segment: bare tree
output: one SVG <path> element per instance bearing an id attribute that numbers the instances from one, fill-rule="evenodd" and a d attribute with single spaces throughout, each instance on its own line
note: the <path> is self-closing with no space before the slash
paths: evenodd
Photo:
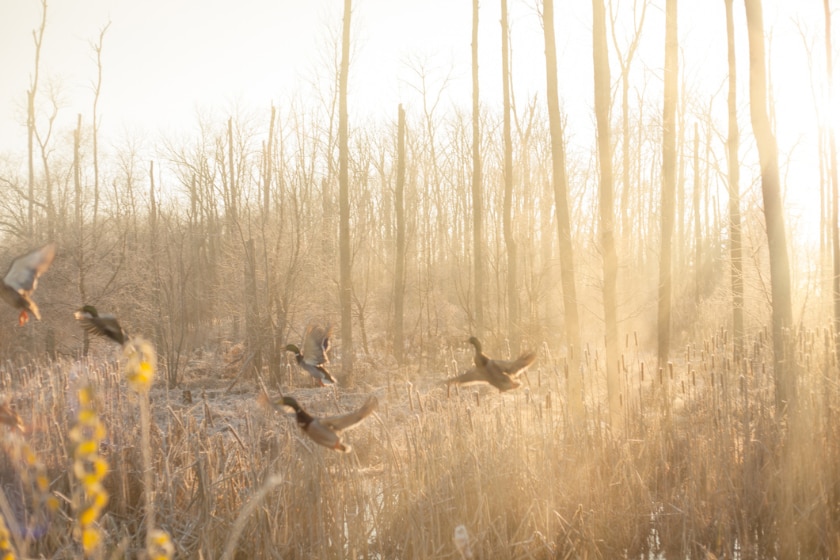
<path id="1" fill-rule="evenodd" d="M 349 150 L 348 145 L 348 127 L 347 94 L 349 70 L 350 42 L 351 0 L 345 0 L 342 39 L 342 47 L 339 80 L 339 116 L 338 131 L 339 153 L 339 199 L 340 213 L 339 240 L 340 266 L 339 297 L 341 312 L 342 371 L 352 385 L 353 369 L 352 312 L 352 272 L 350 244 L 350 211 L 348 165 Z"/>
<path id="2" fill-rule="evenodd" d="M 406 130 L 405 113 L 402 105 L 399 105 L 398 112 L 397 169 L 395 196 L 396 242 L 394 292 L 394 338 L 393 343 L 395 355 L 398 362 L 402 364 L 404 357 L 404 324 L 405 278 L 406 240 L 405 199 L 404 201 L 406 172 L 405 151 Z"/>
<path id="3" fill-rule="evenodd" d="M 229 175 L 228 186 L 227 209 L 226 213 L 228 230 L 228 235 L 232 235 L 238 222 L 238 190 L 237 177 L 235 168 L 234 149 L 233 117 L 229 117 L 227 125 L 228 149 L 228 159 Z"/>
<path id="4" fill-rule="evenodd" d="M 38 87 L 40 64 L 40 57 L 47 16 L 47 0 L 41 0 L 42 15 L 41 24 L 37 31 L 33 29 L 33 37 L 35 45 L 35 52 L 34 71 L 27 94 L 27 127 L 28 149 L 28 200 L 27 223 L 27 236 L 32 237 L 34 233 L 35 178 L 34 173 L 34 138 L 36 133 L 35 112 L 35 98 Z"/>
<path id="5" fill-rule="evenodd" d="M 731 274 L 733 325 L 733 357 L 736 364 L 740 361 L 744 347 L 744 323 L 743 310 L 744 296 L 741 227 L 739 174 L 740 169 L 738 152 L 739 142 L 739 127 L 737 119 L 737 91 L 733 11 L 733 0 L 725 0 L 728 53 L 728 82 L 729 87 L 728 98 L 728 128 L 727 149 L 728 153 L 729 201 L 730 263 Z"/>
<path id="6" fill-rule="evenodd" d="M 273 157 L 275 130 L 276 112 L 276 107 L 272 104 L 271 109 L 268 136 L 267 140 L 264 145 L 263 172 L 263 216 L 265 222 L 270 215 L 271 191 L 273 167 Z"/>
<path id="7" fill-rule="evenodd" d="M 658 365 L 660 369 L 665 368 L 669 359 L 670 344 L 672 274 L 672 240 L 674 225 L 676 178 L 676 114 L 678 67 L 677 12 L 677 0 L 666 0 L 665 64 L 664 69 L 664 89 L 662 147 L 661 233 L 658 308 Z"/>
<path id="8" fill-rule="evenodd" d="M 616 300 L 617 259 L 614 234 L 614 193 L 609 111 L 611 90 L 610 85 L 610 75 L 606 34 L 606 18 L 603 0 L 593 0 L 593 39 L 594 91 L 600 178 L 599 198 L 600 218 L 599 224 L 603 262 L 603 297 L 605 326 L 607 386 L 611 428 L 616 431 L 620 429 L 621 411 L 621 404 L 619 378 L 619 361 Z"/>
<path id="9" fill-rule="evenodd" d="M 50 113 L 47 122 L 46 129 L 43 133 L 35 126 L 34 131 L 35 139 L 39 148 L 44 174 L 44 186 L 46 197 L 47 223 L 48 237 L 53 238 L 55 231 L 55 205 L 53 183 L 53 178 L 50 165 L 50 155 L 52 150 L 49 146 L 52 135 L 55 129 L 55 124 L 59 111 L 59 85 L 56 83 L 50 83 L 48 87 L 48 95 L 51 106 Z"/>
<path id="10" fill-rule="evenodd" d="M 785 331 L 792 323 L 790 271 L 780 185 L 777 144 L 767 111 L 767 79 L 765 65 L 764 32 L 761 0 L 745 0 L 750 54 L 750 107 L 751 121 L 759 155 L 763 201 L 769 252 L 772 310 L 773 360 L 776 390 L 777 414 L 782 415 L 792 405 L 795 398 L 795 371 L 791 360 L 785 360 Z"/>
<path id="11" fill-rule="evenodd" d="M 629 104 L 630 70 L 633 59 L 640 40 L 648 4 L 647 0 L 642 0 L 641 12 L 636 22 L 636 0 L 633 4 L 634 32 L 626 53 L 623 57 L 620 52 L 616 30 L 617 15 L 613 13 L 613 2 L 609 1 L 609 6 L 611 18 L 611 35 L 615 50 L 618 54 L 618 60 L 620 68 L 621 78 L 622 112 L 622 189 L 620 199 L 621 225 L 621 241 L 626 244 L 630 236 L 629 200 L 630 186 L 630 141 Z"/>
<path id="12" fill-rule="evenodd" d="M 699 160 L 699 126 L 696 121 L 694 124 L 693 153 L 693 220 L 694 224 L 695 252 L 694 264 L 695 282 L 694 300 L 695 308 L 699 308 L 701 298 L 702 274 L 702 234 L 701 211 L 701 195 Z"/>
<path id="13" fill-rule="evenodd" d="M 480 332 L 484 326 L 484 311 L 483 307 L 485 287 L 484 258 L 483 244 L 484 240 L 484 215 L 482 188 L 482 169 L 481 154 L 480 117 L 478 67 L 478 44 L 479 4 L 478 0 L 473 0 L 472 21 L 472 41 L 471 45 L 472 59 L 472 156 L 473 160 L 472 191 L 474 281 L 475 291 L 474 295 L 475 307 L 475 331 Z"/>
<path id="14" fill-rule="evenodd" d="M 78 273 L 78 291 L 81 300 L 84 304 L 88 303 L 86 284 L 86 269 L 84 243 L 83 202 L 83 197 L 81 177 L 81 160 L 80 153 L 82 114 L 77 115 L 77 126 L 73 134 L 73 170 L 75 225 L 78 236 L 78 251 L 77 255 Z M 83 355 L 87 357 L 90 340 L 89 333 L 85 330 L 83 336 Z"/>
<path id="15" fill-rule="evenodd" d="M 552 179 L 554 187 L 555 209 L 558 233 L 567 344 L 570 351 L 570 362 L 571 373 L 568 380 L 569 404 L 572 418 L 579 422 L 583 417 L 583 389 L 577 365 L 580 359 L 580 330 L 575 279 L 574 257 L 568 199 L 568 181 L 566 165 L 566 158 L 559 103 L 553 0 L 543 0 L 543 26 L 545 42 L 547 86 L 547 102 L 549 118 L 552 168 Z"/>
<path id="16" fill-rule="evenodd" d="M 509 40 L 507 0 L 501 0 L 501 27 L 503 106 L 504 172 L 504 207 L 503 226 L 505 243 L 507 250 L 507 266 L 508 334 L 512 353 L 518 354 L 521 336 L 520 331 L 519 284 L 518 278 L 517 243 L 514 238 L 512 221 L 513 177 L 513 151 L 511 133 L 511 102 L 509 58 Z"/>
<path id="17" fill-rule="evenodd" d="M 92 114 L 93 152 L 94 190 L 93 224 L 95 228 L 99 211 L 100 193 L 100 175 L 98 145 L 98 133 L 99 129 L 98 104 L 101 92 L 102 82 L 102 52 L 104 37 L 110 25 L 110 20 L 100 31 L 98 43 L 91 44 L 96 56 L 97 68 L 97 79 L 94 85 L 94 96 Z"/>
<path id="18" fill-rule="evenodd" d="M 834 126 L 829 125 L 828 129 L 829 151 L 829 170 L 831 189 L 831 225 L 833 275 L 832 290 L 833 296 L 835 333 L 840 333 L 840 223 L 840 214 L 838 210 L 838 171 L 836 143 Z M 834 103 L 833 86 L 833 65 L 831 31 L 831 12 L 828 0 L 824 0 L 825 32 L 826 67 L 829 103 Z M 840 336 L 835 336 L 835 355 L 840 357 Z"/>

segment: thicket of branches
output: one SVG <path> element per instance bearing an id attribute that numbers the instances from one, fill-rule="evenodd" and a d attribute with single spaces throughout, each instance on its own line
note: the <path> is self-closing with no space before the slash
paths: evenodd
<path id="1" fill-rule="evenodd" d="M 337 89 L 333 83 L 314 105 L 291 99 L 276 107 L 197 116 L 195 127 L 176 138 L 125 141 L 104 150 L 95 119 L 80 114 L 76 130 L 53 130 L 57 99 L 45 91 L 33 105 L 34 153 L 31 178 L 7 155 L 0 170 L 0 219 L 5 259 L 43 239 L 59 241 L 59 258 L 38 289 L 46 320 L 23 334 L 2 326 L 3 355 L 76 354 L 82 345 L 69 311 L 87 302 L 119 314 L 133 330 L 153 336 L 174 384 L 185 359 L 196 348 L 246 340 L 255 366 L 278 367 L 284 341 L 298 338 L 305 322 L 338 320 Z M 490 341 L 490 347 L 548 344 L 563 347 L 562 303 L 548 118 L 541 94 L 513 103 L 510 237 L 517 243 L 516 263 L 509 262 L 504 229 L 504 151 L 499 108 L 482 106 L 480 121 L 486 279 L 476 285 L 473 263 L 471 116 L 464 103 L 444 104 L 446 81 L 418 62 L 414 77 L 414 102 L 407 106 L 406 166 L 405 353 L 424 362 L 445 342 L 473 333 Z M 694 93 L 683 81 L 677 110 L 676 213 L 673 252 L 673 330 L 677 346 L 705 325 L 697 317 L 723 318 L 728 301 L 728 253 L 725 124 L 718 116 L 723 96 Z M 622 104 L 613 103 L 611 123 L 622 150 L 614 149 L 619 338 L 634 331 L 651 343 L 657 319 L 651 310 L 657 289 L 662 161 L 661 98 L 643 87 L 629 93 L 626 83 L 634 48 L 632 43 L 621 66 Z M 378 122 L 351 121 L 349 146 L 354 349 L 340 347 L 373 363 L 393 364 L 392 340 L 396 233 L 397 106 Z M 603 326 L 601 251 L 599 243 L 597 154 L 569 149 L 565 162 L 568 175 L 571 229 L 584 337 L 599 342 Z M 750 148 L 742 164 L 743 243 L 747 328 L 765 324 L 769 307 L 767 253 L 755 156 Z M 798 319 L 819 315 L 828 276 L 820 261 L 793 248 Z M 484 321 L 477 323 L 475 285 L 483 286 Z M 507 271 L 514 263 L 519 284 L 515 294 L 509 293 Z M 614 47 L 623 49 L 613 27 Z M 102 50 L 106 27 L 95 50 Z M 564 136 L 575 135 L 567 123 Z"/>
<path id="2" fill-rule="evenodd" d="M 94 220 L 91 175 L 90 134 L 81 130 L 78 193 L 71 144 L 57 142 L 51 160 L 53 209 L 37 203 L 35 239 L 44 239 L 53 228 L 62 251 L 50 275 L 43 278 L 37 295 L 48 319 L 35 329 L 45 332 L 83 300 L 121 314 L 135 329 L 150 333 L 159 328 L 176 338 L 203 332 L 224 321 L 223 336 L 234 337 L 237 316 L 244 320 L 246 278 L 255 273 L 263 344 L 286 336 L 312 313 L 332 317 L 336 308 L 337 197 L 334 144 L 327 117 L 294 107 L 278 110 L 271 153 L 268 149 L 269 110 L 261 121 L 243 116 L 202 120 L 191 139 L 163 142 L 151 164 L 129 145 L 104 158 L 99 214 Z M 472 331 L 469 117 L 459 111 L 408 120 L 406 205 L 407 227 L 407 317 L 410 353 L 439 338 Z M 385 339 L 393 281 L 395 236 L 394 191 L 396 122 L 351 130 L 352 231 L 355 311 L 364 353 L 390 354 Z M 523 114 L 514 141 L 514 227 L 520 246 L 522 329 L 531 344 L 544 340 L 559 343 L 559 277 L 548 132 L 543 108 L 535 101 Z M 659 137 L 654 110 L 646 121 L 634 123 L 631 174 L 639 189 L 619 189 L 618 199 L 625 205 L 621 254 L 622 316 L 651 318 L 644 308 L 650 301 L 655 287 Z M 487 305 L 492 334 L 504 339 L 506 259 L 502 240 L 502 180 L 498 117 L 485 110 L 482 123 L 486 203 Z M 569 159 L 572 234 L 581 263 L 579 280 L 583 293 L 599 297 L 594 156 L 572 154 Z M 7 196 L 3 197 L 2 222 L 6 235 L 6 259 L 33 242 L 26 234 L 25 178 L 12 174 L 3 176 Z M 710 296 L 725 259 L 720 203 L 705 197 L 710 222 L 703 224 L 704 296 Z M 685 235 L 677 252 L 684 294 L 693 293 L 694 237 Z M 753 252 L 762 246 L 760 216 L 748 191 L 746 216 L 752 219 Z M 581 297 L 591 330 L 597 328 L 598 306 Z M 58 351 L 72 352 L 76 344 L 68 337 L 58 337 Z M 38 180 L 36 200 L 46 200 L 47 183 Z M 722 170 L 714 160 L 709 165 L 710 184 Z M 762 300 L 761 286 L 753 286 L 753 299 Z M 256 247 L 248 256 L 249 239 Z"/>

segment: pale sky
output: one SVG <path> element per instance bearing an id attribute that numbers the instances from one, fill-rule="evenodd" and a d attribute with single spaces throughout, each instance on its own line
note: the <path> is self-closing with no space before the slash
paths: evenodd
<path id="1" fill-rule="evenodd" d="M 226 119 L 235 106 L 264 112 L 301 92 L 311 97 L 311 79 L 330 75 L 322 62 L 331 29 L 339 29 L 343 3 L 338 0 L 143 0 L 50 0 L 41 64 L 41 84 L 59 83 L 63 102 L 58 121 L 59 130 L 72 130 L 79 112 L 89 127 L 96 67 L 91 45 L 109 20 L 103 51 L 103 82 L 100 106 L 102 145 L 119 144 L 126 135 L 142 134 L 154 145 L 162 135 L 187 134 L 195 127 L 197 108 Z M 447 101 L 462 107 L 470 107 L 471 2 L 467 0 L 355 0 L 353 11 L 354 58 L 351 64 L 350 125 L 371 119 L 392 120 L 401 101 L 410 112 L 421 104 L 417 93 L 404 84 L 413 77 L 404 61 L 423 58 L 439 77 L 452 69 Z M 797 196 L 813 200 L 815 121 L 804 48 L 794 21 L 819 34 L 815 48 L 822 53 L 822 2 L 765 1 L 765 27 L 772 36 L 772 69 L 776 91 L 778 140 L 783 154 L 792 151 L 795 165 L 812 172 Z M 25 156 L 24 99 L 33 68 L 33 31 L 40 23 L 39 0 L 0 0 L 0 153 Z M 595 134 L 592 106 L 591 2 L 555 1 L 561 96 L 570 124 L 571 141 L 588 154 Z M 726 74 L 724 0 L 696 0 L 679 2 L 679 35 L 683 51 L 680 63 L 689 87 L 705 98 L 720 89 Z M 509 0 L 515 95 L 522 105 L 534 92 L 544 99 L 544 48 L 535 0 Z M 500 105 L 499 2 L 482 2 L 480 9 L 480 70 L 482 103 Z M 637 82 L 646 75 L 648 98 L 660 96 L 664 18 L 662 0 L 649 7 L 642 42 L 633 70 Z M 736 32 L 739 36 L 739 81 L 743 123 L 748 124 L 747 85 L 748 60 L 743 2 L 735 1 Z M 726 87 L 718 93 L 720 108 L 725 109 Z M 625 15 L 633 3 L 623 0 L 618 5 Z M 611 65 L 613 81 L 619 76 L 615 58 Z"/>

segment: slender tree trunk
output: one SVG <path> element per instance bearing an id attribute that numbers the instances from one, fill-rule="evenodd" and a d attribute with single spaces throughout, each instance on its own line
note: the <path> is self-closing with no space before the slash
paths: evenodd
<path id="1" fill-rule="evenodd" d="M 674 225 L 676 178 L 676 114 L 678 69 L 677 14 L 677 0 L 666 0 L 665 66 L 664 71 L 663 135 L 662 166 L 661 223 L 661 239 L 658 304 L 658 365 L 660 369 L 667 367 L 670 351 L 671 297 L 672 287 L 672 241 Z M 668 376 L 664 376 L 667 390 Z"/>
<path id="2" fill-rule="evenodd" d="M 270 214 L 271 190 L 271 185 L 273 169 L 274 133 L 276 114 L 276 107 L 272 104 L 270 119 L 268 136 L 265 147 L 264 164 L 263 193 L 263 216 L 267 219 Z"/>
<path id="3" fill-rule="evenodd" d="M 150 160 L 149 171 L 150 186 L 149 189 L 149 221 L 151 254 L 154 258 L 156 252 L 157 228 L 157 210 L 156 193 L 154 175 L 154 162 Z"/>
<path id="4" fill-rule="evenodd" d="M 405 112 L 402 105 L 399 105 L 398 114 L 398 138 L 397 171 L 395 195 L 396 237 L 396 252 L 394 294 L 394 352 L 398 363 L 402 364 L 404 360 L 404 317 L 406 241 L 405 206 L 404 198 L 406 169 L 405 162 L 405 147 L 406 133 Z"/>
<path id="5" fill-rule="evenodd" d="M 254 238 L 249 238 L 245 245 L 244 282 L 245 310 L 246 348 L 252 355 L 251 370 L 257 373 L 261 372 L 262 366 L 262 343 L 259 326 L 260 322 L 257 292 L 256 269 L 256 252 Z"/>
<path id="6" fill-rule="evenodd" d="M 228 231 L 229 235 L 233 235 L 235 225 L 238 221 L 237 200 L 237 190 L 235 169 L 234 160 L 234 142 L 232 116 L 228 121 L 228 148 L 229 170 L 229 181 L 230 185 L 229 192 L 228 223 Z"/>
<path id="7" fill-rule="evenodd" d="M 607 386 L 611 427 L 615 431 L 621 430 L 621 400 L 620 391 L 616 299 L 617 259 L 614 235 L 614 186 L 612 166 L 612 152 L 609 111 L 611 90 L 606 31 L 605 12 L 603 0 L 593 0 L 593 39 L 594 91 L 600 178 L 599 198 L 600 218 L 600 233 L 603 262 L 604 283 L 603 288 L 605 330 Z"/>
<path id="8" fill-rule="evenodd" d="M 739 177 L 739 128 L 737 120 L 736 69 L 733 11 L 733 0 L 725 0 L 728 52 L 729 83 L 728 102 L 728 137 L 727 141 L 729 186 L 729 215 L 731 274 L 731 282 L 733 298 L 733 357 L 736 364 L 740 363 L 744 349 L 744 329 L 743 306 L 744 300 L 741 229 Z"/>
<path id="9" fill-rule="evenodd" d="M 695 121 L 694 126 L 693 163 L 693 203 L 695 248 L 695 296 L 694 300 L 695 304 L 695 309 L 699 307 L 701 297 L 702 271 L 702 231 L 700 206 L 701 202 L 700 191 L 699 150 L 699 127 Z"/>
<path id="10" fill-rule="evenodd" d="M 777 414 L 783 415 L 786 409 L 791 409 L 795 399 L 795 372 L 792 361 L 785 361 L 785 332 L 792 324 L 790 271 L 780 186 L 777 146 L 775 136 L 771 128 L 767 110 L 767 81 L 765 67 L 764 36 L 761 0 L 745 0 L 749 41 L 750 63 L 750 105 L 751 121 L 759 155 L 763 199 L 769 251 L 772 309 L 772 322 Z"/>
<path id="11" fill-rule="evenodd" d="M 610 14 L 611 25 L 610 29 L 613 42 L 618 58 L 621 73 L 622 107 L 622 187 L 620 197 L 620 240 L 623 253 L 626 253 L 630 243 L 632 229 L 629 205 L 629 197 L 631 189 L 630 170 L 630 161 L 629 80 L 631 65 L 640 40 L 649 0 L 641 0 L 641 12 L 637 23 L 635 19 L 637 8 L 637 0 L 633 1 L 634 27 L 634 33 L 633 38 L 627 48 L 626 54 L 622 56 L 616 32 L 616 24 L 617 18 L 613 11 L 613 5 L 611 0 L 608 3 Z"/>
<path id="12" fill-rule="evenodd" d="M 34 185 L 35 181 L 34 174 L 34 123 L 35 119 L 34 112 L 34 104 L 35 90 L 34 88 L 27 91 L 27 127 L 28 149 L 28 196 L 27 219 L 27 236 L 31 238 L 34 234 Z"/>
<path id="13" fill-rule="evenodd" d="M 93 227 L 96 227 L 98 216 L 100 197 L 100 174 L 98 152 L 98 133 L 99 129 L 98 114 L 98 102 L 101 94 L 102 78 L 102 49 L 105 33 L 110 25 L 110 21 L 105 27 L 101 29 L 99 37 L 99 43 L 93 46 L 96 55 L 97 67 L 97 80 L 94 91 L 94 95 L 92 121 L 93 162 L 94 174 L 94 196 L 93 219 Z"/>
<path id="14" fill-rule="evenodd" d="M 342 39 L 342 46 L 339 81 L 339 117 L 338 130 L 339 152 L 339 191 L 340 219 L 339 229 L 340 289 L 339 299 L 341 311 L 342 359 L 342 370 L 351 386 L 354 380 L 353 370 L 354 354 L 352 335 L 352 293 L 350 237 L 350 211 L 348 165 L 348 122 L 347 95 L 349 71 L 350 43 L 351 0 L 345 0 Z"/>
<path id="15" fill-rule="evenodd" d="M 507 251 L 508 268 L 507 275 L 508 322 L 507 329 L 511 350 L 514 354 L 518 355 L 521 337 L 517 245 L 513 232 L 513 195 L 513 153 L 511 130 L 511 106 L 510 83 L 509 54 L 509 38 L 507 12 L 507 0 L 501 0 L 502 65 L 503 97 L 504 176 L 504 207 L 503 226 L 505 243 Z"/>
<path id="16" fill-rule="evenodd" d="M 43 43 L 43 38 L 46 25 L 47 11 L 47 0 L 42 0 L 42 19 L 38 31 L 33 31 L 33 37 L 35 45 L 35 60 L 33 76 L 27 95 L 27 130 L 28 152 L 28 197 L 27 220 L 27 236 L 31 238 L 34 234 L 34 215 L 35 193 L 34 158 L 35 116 L 35 98 L 38 85 L 41 47 Z"/>
<path id="17" fill-rule="evenodd" d="M 690 232 L 686 232 L 686 224 L 691 222 L 687 220 L 686 209 L 685 146 L 686 129 L 685 124 L 685 115 L 686 93 L 684 72 L 683 70 L 682 80 L 676 85 L 678 93 L 676 108 L 676 124 L 674 128 L 678 133 L 676 137 L 676 151 L 675 210 L 675 216 L 673 220 L 676 238 L 676 243 L 672 243 L 671 253 L 672 257 L 671 267 L 672 285 L 675 269 L 679 273 L 687 269 L 688 246 L 691 245 L 685 240 L 690 236 Z"/>
<path id="18" fill-rule="evenodd" d="M 482 167 L 480 149 L 480 119 L 478 65 L 478 38 L 479 4 L 478 0 L 473 0 L 472 23 L 472 41 L 471 45 L 472 55 L 472 118 L 473 142 L 472 146 L 473 164 L 472 187 L 473 217 L 473 239 L 475 290 L 475 333 L 481 333 L 484 326 L 484 295 L 486 283 L 484 268 L 483 232 L 484 213 L 482 191 Z"/>
<path id="19" fill-rule="evenodd" d="M 78 253 L 77 257 L 78 267 L 78 287 L 80 299 L 83 304 L 87 305 L 86 280 L 86 273 L 83 213 L 83 196 L 81 178 L 81 167 L 80 148 L 82 115 L 78 113 L 77 124 L 73 137 L 74 142 L 73 159 L 73 174 L 75 197 L 75 214 L 76 230 L 78 234 Z M 87 356 L 89 351 L 90 337 L 88 332 L 84 329 L 83 340 L 83 356 Z"/>
<path id="20" fill-rule="evenodd" d="M 830 178 L 831 192 L 831 225 L 833 276 L 832 288 L 834 312 L 835 355 L 840 357 L 840 226 L 840 215 L 838 211 L 838 173 L 837 154 L 834 123 L 828 125 L 829 156 L 828 169 Z M 828 0 L 824 0 L 826 65 L 829 104 L 835 103 L 833 88 L 833 65 L 831 31 L 831 12 Z"/>
<path id="21" fill-rule="evenodd" d="M 543 0 L 543 24 L 545 44 L 547 87 L 547 103 L 549 118 L 552 159 L 552 175 L 561 267 L 561 281 L 563 292 L 566 338 L 569 351 L 568 401 L 572 421 L 578 423 L 583 420 L 584 414 L 582 380 L 578 370 L 581 351 L 580 332 L 575 279 L 574 254 L 571 236 L 570 216 L 568 201 L 568 182 L 565 157 L 565 150 L 559 103 L 557 65 L 554 22 L 553 0 Z"/>

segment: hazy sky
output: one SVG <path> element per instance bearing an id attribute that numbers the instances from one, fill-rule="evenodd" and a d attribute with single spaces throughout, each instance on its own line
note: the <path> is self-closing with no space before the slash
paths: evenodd
<path id="1" fill-rule="evenodd" d="M 340 27 L 342 4 L 339 0 L 143 0 L 50 0 L 42 58 L 41 84 L 58 83 L 62 104 L 58 127 L 65 131 L 73 128 L 78 112 L 89 127 L 96 67 L 91 45 L 109 20 L 103 51 L 104 75 L 99 111 L 105 147 L 129 135 L 143 134 L 153 143 L 161 134 L 188 133 L 196 122 L 196 109 L 209 110 L 223 119 L 237 106 L 264 111 L 296 94 L 313 96 L 311 85 L 316 75 L 326 79 L 331 71 L 324 63 L 330 39 Z M 463 107 L 470 107 L 470 64 L 471 2 L 467 0 L 355 0 L 353 16 L 354 56 L 351 67 L 351 124 L 372 118 L 392 120 L 401 101 L 410 111 L 420 106 L 419 96 L 405 82 L 417 83 L 406 60 L 424 60 L 435 79 L 452 70 L 447 99 Z M 822 32 L 822 2 L 765 1 L 765 25 L 771 37 L 780 149 L 786 152 L 796 144 L 793 157 L 800 167 L 814 170 L 815 121 L 804 49 L 795 22 L 800 20 L 806 29 Z M 39 0 L 0 0 L 0 152 L 25 154 L 24 101 L 33 67 L 33 31 L 40 23 Z M 581 0 L 555 2 L 562 101 L 570 119 L 572 140 L 589 152 L 594 133 L 592 106 L 591 3 Z M 705 97 L 719 90 L 720 108 L 725 110 L 726 41 L 723 0 L 680 1 L 679 32 L 682 49 L 681 68 L 690 89 Z M 510 0 L 515 93 L 521 105 L 532 94 L 545 95 L 542 32 L 536 12 L 537 0 Z M 492 105 L 500 104 L 499 1 L 481 2 L 480 67 L 482 102 Z M 633 68 L 636 81 L 646 76 L 649 98 L 661 93 L 663 0 L 649 7 L 642 44 Z M 735 1 L 743 118 L 748 118 L 746 99 L 747 63 L 743 2 Z M 813 172 L 803 187 L 802 196 L 813 200 Z M 633 3 L 623 0 L 618 7 L 626 15 Z M 618 65 L 612 60 L 613 80 L 618 76 Z M 631 19 L 621 19 L 626 30 Z"/>

